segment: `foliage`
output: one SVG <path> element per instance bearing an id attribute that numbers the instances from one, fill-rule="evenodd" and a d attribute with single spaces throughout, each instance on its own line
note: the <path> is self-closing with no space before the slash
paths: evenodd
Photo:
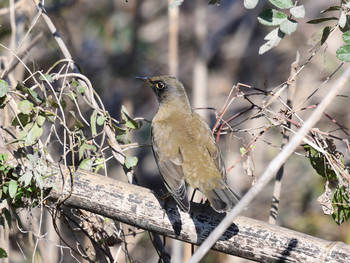
<path id="1" fill-rule="evenodd" d="M 121 111 L 122 120 L 118 121 L 114 119 L 105 111 L 101 102 L 101 109 L 90 95 L 94 93 L 89 82 L 82 81 L 85 77 L 79 74 L 66 72 L 70 64 L 60 60 L 45 73 L 37 72 L 33 74 L 34 85 L 29 86 L 27 81 L 19 81 L 15 87 L 11 87 L 5 80 L 0 80 L 1 108 L 9 107 L 9 101 L 15 97 L 17 104 L 17 110 L 10 122 L 10 128 L 18 130 L 18 137 L 7 142 L 15 148 L 15 153 L 19 154 L 13 165 L 8 162 L 8 153 L 0 154 L 0 201 L 5 205 L 0 214 L 0 222 L 3 227 L 6 221 L 11 227 L 11 221 L 18 220 L 18 208 L 25 208 L 42 207 L 45 196 L 43 189 L 46 177 L 58 173 L 51 166 L 52 155 L 62 153 L 63 163 L 78 166 L 82 169 L 90 171 L 97 172 L 105 170 L 107 151 L 110 147 L 106 147 L 106 127 L 111 128 L 116 136 L 114 140 L 123 145 L 130 144 L 129 134 L 133 130 L 139 129 L 143 123 L 139 120 L 134 120 L 131 116 L 123 105 Z M 137 164 L 138 158 L 124 154 L 125 161 L 123 165 L 129 170 Z M 101 241 L 109 238 L 102 226 L 99 233 L 106 233 L 95 238 L 101 242 L 101 249 L 108 249 L 108 244 Z M 85 118 L 83 113 L 91 110 L 90 123 Z M 52 144 L 60 145 L 52 149 Z M 95 94 L 96 100 L 100 102 L 99 97 Z M 84 102 L 87 106 L 82 109 Z M 56 67 L 60 67 L 56 72 Z"/>
<path id="2" fill-rule="evenodd" d="M 326 139 L 324 142 L 327 147 L 322 149 L 325 151 L 318 150 L 307 144 L 303 145 L 304 149 L 307 153 L 310 163 L 317 173 L 323 177 L 328 181 L 332 181 L 334 186 L 334 191 L 333 198 L 330 198 L 318 200 L 322 206 L 328 208 L 327 210 L 323 209 L 326 214 L 331 214 L 335 222 L 339 225 L 346 221 L 350 218 L 350 212 L 349 199 L 350 193 L 347 182 L 349 177 L 350 166 L 345 165 L 341 153 L 337 150 L 335 145 L 331 139 Z M 322 142 L 322 140 L 318 137 L 318 141 Z M 328 182 L 327 187 L 328 189 Z"/>
<path id="3" fill-rule="evenodd" d="M 0 249 L 0 258 L 7 258 L 8 255 L 7 254 L 5 250 L 1 248 Z"/>
<path id="4" fill-rule="evenodd" d="M 335 20 L 336 24 L 329 26 L 324 27 L 314 34 L 314 40 L 310 43 L 314 42 L 314 44 L 319 43 L 319 45 L 323 45 L 332 32 L 338 28 L 343 32 L 342 38 L 346 45 L 340 46 L 336 52 L 337 58 L 342 61 L 346 62 L 350 62 L 350 42 L 349 38 L 350 32 L 350 23 L 349 25 L 350 17 L 350 2 L 343 0 L 341 0 L 339 5 L 335 6 L 331 6 L 320 12 L 323 14 L 327 14 L 333 12 L 339 13 L 339 17 L 329 16 L 313 19 L 307 22 L 313 24 L 319 24 Z"/>
<path id="5" fill-rule="evenodd" d="M 6 221 L 10 229 L 12 225 L 11 220 L 20 220 L 16 212 L 18 208 L 36 207 L 41 200 L 42 180 L 43 180 L 41 175 L 46 172 L 46 167 L 36 164 L 37 158 L 32 155 L 27 155 L 28 165 L 21 169 L 16 168 L 8 162 L 8 153 L 0 153 L 0 202 L 2 205 L 2 209 L 0 215 L 0 226 L 4 227 Z M 0 248 L 0 258 L 7 257 L 6 251 Z"/>
<path id="6" fill-rule="evenodd" d="M 338 49 L 336 52 L 337 58 L 341 60 L 346 62 L 350 62 L 350 31 L 347 31 L 343 33 L 342 37 L 346 45 L 344 45 L 338 48 Z"/>
<path id="7" fill-rule="evenodd" d="M 305 9 L 303 5 L 295 6 L 291 0 L 269 0 L 270 3 L 279 9 L 285 10 L 289 10 L 289 15 L 286 14 L 285 11 L 280 11 L 274 8 L 267 9 L 258 16 L 258 20 L 261 24 L 272 27 L 279 27 L 273 30 L 265 36 L 266 43 L 259 48 L 259 54 L 263 54 L 279 44 L 286 34 L 290 35 L 296 31 L 298 26 L 298 22 L 294 19 L 299 19 L 304 18 L 305 14 Z"/>
<path id="8" fill-rule="evenodd" d="M 335 191 L 333 199 L 334 212 L 332 215 L 335 222 L 339 225 L 346 221 L 350 218 L 349 191 L 349 187 L 344 186 L 340 186 L 338 185 Z"/>

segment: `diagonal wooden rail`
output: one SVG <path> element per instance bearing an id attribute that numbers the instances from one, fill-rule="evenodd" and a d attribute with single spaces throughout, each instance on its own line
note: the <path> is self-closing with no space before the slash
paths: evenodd
<path id="1" fill-rule="evenodd" d="M 54 174 L 45 180 L 45 188 L 51 199 L 56 200 L 70 196 L 64 201 L 65 205 L 87 210 L 140 228 L 196 245 L 200 245 L 223 219 L 224 215 L 216 213 L 208 206 L 192 203 L 189 215 L 178 210 L 174 203 L 169 203 L 164 211 L 163 201 L 157 199 L 149 189 L 129 184 L 82 170 L 74 171 L 74 186 L 71 190 L 71 179 L 72 175 L 68 169 L 60 169 L 56 166 Z M 245 217 L 239 215 L 213 247 L 214 250 L 260 262 L 350 262 L 350 246 L 343 243 L 324 240 L 288 229 Z"/>

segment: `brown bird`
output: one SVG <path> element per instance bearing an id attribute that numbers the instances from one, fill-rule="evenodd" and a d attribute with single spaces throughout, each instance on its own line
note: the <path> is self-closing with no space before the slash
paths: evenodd
<path id="1" fill-rule="evenodd" d="M 151 130 L 152 149 L 160 172 L 167 188 L 179 205 L 184 211 L 188 212 L 190 208 L 186 190 L 185 181 L 192 187 L 201 191 L 208 199 L 211 205 L 215 211 L 220 212 L 231 210 L 235 204 L 239 201 L 239 197 L 229 188 L 226 182 L 226 172 L 223 160 L 210 129 L 206 122 L 196 113 L 192 109 L 182 83 L 177 78 L 169 76 L 157 76 L 152 78 L 142 77 L 138 77 L 151 86 L 159 102 L 159 108 L 152 121 Z"/>

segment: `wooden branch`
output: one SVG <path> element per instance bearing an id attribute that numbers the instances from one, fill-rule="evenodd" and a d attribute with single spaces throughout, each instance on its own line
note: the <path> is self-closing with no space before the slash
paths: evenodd
<path id="1" fill-rule="evenodd" d="M 45 188 L 49 193 L 50 198 L 54 200 L 63 200 L 68 197 L 64 202 L 65 205 L 87 210 L 140 228 L 193 244 L 200 245 L 222 220 L 225 214 L 218 214 L 208 206 L 192 203 L 190 214 L 180 212 L 174 203 L 168 202 L 166 210 L 163 210 L 164 202 L 157 199 L 153 193 L 148 189 L 125 183 L 82 170 L 76 170 L 73 175 L 68 169 L 61 168 L 60 172 L 56 172 L 45 180 Z M 261 262 L 349 262 L 350 254 L 350 246 L 340 242 L 331 242 L 300 233 L 284 228 L 249 218 L 239 216 L 212 248 L 218 251 L 237 256 Z M 73 190 L 71 193 L 71 179 L 74 175 L 74 182 Z"/>

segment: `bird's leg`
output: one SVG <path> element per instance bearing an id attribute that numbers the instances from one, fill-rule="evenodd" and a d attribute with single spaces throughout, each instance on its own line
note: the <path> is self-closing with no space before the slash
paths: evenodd
<path id="1" fill-rule="evenodd" d="M 165 216 L 165 215 L 167 207 L 167 202 L 168 198 L 172 196 L 170 192 L 168 192 L 162 195 L 158 194 L 156 191 L 152 190 L 150 190 L 156 197 L 156 198 L 161 200 L 165 203 L 164 204 L 162 208 L 164 212 L 163 219 Z"/>
<path id="2" fill-rule="evenodd" d="M 164 201 L 172 195 L 170 194 L 172 193 L 168 192 L 167 193 L 162 195 L 158 194 L 155 190 L 150 190 L 157 198 L 162 200 L 163 201 Z"/>

